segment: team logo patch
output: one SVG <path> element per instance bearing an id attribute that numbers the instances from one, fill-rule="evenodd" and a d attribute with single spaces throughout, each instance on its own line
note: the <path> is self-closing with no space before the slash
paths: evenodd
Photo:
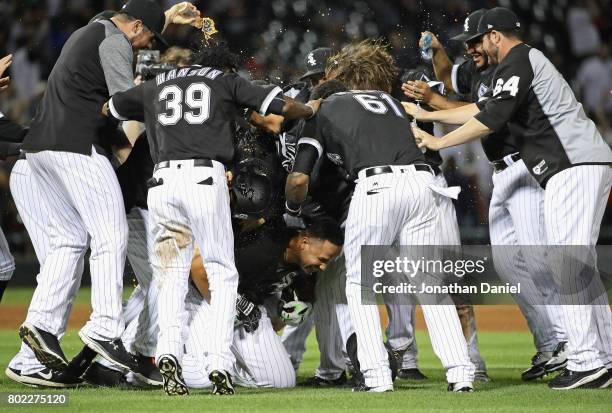
<path id="1" fill-rule="evenodd" d="M 464 24 L 464 32 L 468 32 L 469 30 L 469 18 L 466 18 Z"/>
<path id="2" fill-rule="evenodd" d="M 489 89 L 487 85 L 483 83 L 481 83 L 478 89 L 478 91 L 477 93 L 479 98 L 481 98 L 487 93 L 488 89 Z"/>
<path id="3" fill-rule="evenodd" d="M 343 165 L 343 161 L 340 155 L 338 154 L 331 153 L 327 153 L 327 156 L 330 161 L 335 164 L 341 166 L 339 165 Z"/>
<path id="4" fill-rule="evenodd" d="M 541 160 L 535 167 L 531 168 L 535 175 L 541 175 L 548 170 L 548 165 L 546 165 L 546 161 L 545 160 Z"/>
<path id="5" fill-rule="evenodd" d="M 308 64 L 312 66 L 316 66 L 317 63 L 314 57 L 314 55 L 312 52 L 308 54 L 307 59 Z"/>

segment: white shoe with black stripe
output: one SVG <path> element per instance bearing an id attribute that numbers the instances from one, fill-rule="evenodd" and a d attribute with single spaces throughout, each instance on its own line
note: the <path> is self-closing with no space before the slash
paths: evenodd
<path id="1" fill-rule="evenodd" d="M 35 373 L 27 374 L 22 374 L 20 370 L 7 367 L 5 371 L 6 376 L 12 380 L 21 384 L 34 387 L 70 388 L 76 387 L 84 383 L 82 379 L 75 377 L 64 372 L 52 370 L 47 368 Z"/>

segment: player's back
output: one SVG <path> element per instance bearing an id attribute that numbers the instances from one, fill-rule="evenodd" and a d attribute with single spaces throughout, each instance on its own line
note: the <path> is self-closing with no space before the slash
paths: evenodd
<path id="1" fill-rule="evenodd" d="M 267 92 L 263 89 L 255 87 L 235 73 L 226 73 L 212 67 L 192 66 L 173 70 L 159 75 L 149 83 L 144 95 L 145 118 L 150 136 L 155 162 L 184 159 L 212 159 L 227 164 L 232 160 L 234 154 L 233 139 L 235 126 L 233 121 L 238 115 L 238 108 L 243 107 L 264 106 Z"/>
<path id="2" fill-rule="evenodd" d="M 352 91 L 334 94 L 323 102 L 318 114 L 319 129 L 325 140 L 327 156 L 334 162 L 334 155 L 339 155 L 347 172 L 352 175 L 356 175 L 358 171 L 366 167 L 384 165 L 405 165 L 425 161 L 423 154 L 416 145 L 411 129 L 410 123 L 400 103 L 387 93 L 380 91 Z"/>

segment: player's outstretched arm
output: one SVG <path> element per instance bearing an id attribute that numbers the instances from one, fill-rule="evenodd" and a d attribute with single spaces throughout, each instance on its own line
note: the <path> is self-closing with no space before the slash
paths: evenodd
<path id="1" fill-rule="evenodd" d="M 477 114 L 480 110 L 476 104 L 468 104 L 451 109 L 435 111 L 428 111 L 421 108 L 411 102 L 401 102 L 406 112 L 417 120 L 428 122 L 437 122 L 455 125 L 461 125 L 467 122 Z"/>
<path id="2" fill-rule="evenodd" d="M 435 137 L 428 133 L 422 130 L 416 126 L 412 126 L 412 130 L 419 148 L 425 148 L 438 151 L 448 147 L 460 145 L 483 137 L 492 132 L 488 127 L 475 118 L 473 118 L 459 128 L 440 138 Z"/>
<path id="3" fill-rule="evenodd" d="M 432 32 L 425 32 L 421 33 L 421 38 L 419 41 L 419 46 L 421 46 L 424 36 L 428 34 L 432 35 L 432 41 L 431 46 L 433 53 L 433 57 L 432 61 L 435 75 L 438 80 L 442 81 L 447 89 L 451 90 L 453 89 L 451 76 L 452 72 L 452 63 L 444 48 L 437 38 Z"/>
<path id="4" fill-rule="evenodd" d="M 312 118 L 318 109 L 320 105 L 321 99 L 317 100 L 311 101 L 306 104 L 304 104 L 287 96 L 283 96 L 284 103 L 282 113 L 285 119 L 308 119 Z"/>

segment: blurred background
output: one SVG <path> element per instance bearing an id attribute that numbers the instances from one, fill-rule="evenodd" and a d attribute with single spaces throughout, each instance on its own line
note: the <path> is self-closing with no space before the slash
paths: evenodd
<path id="1" fill-rule="evenodd" d="M 464 18 L 473 10 L 501 5 L 513 9 L 523 22 L 526 43 L 543 50 L 571 85 L 590 116 L 598 125 L 608 143 L 612 143 L 610 123 L 612 112 L 612 60 L 608 52 L 612 44 L 612 11 L 608 0 L 532 0 L 466 1 L 440 0 L 368 0 L 348 1 L 326 0 L 273 0 L 269 1 L 239 0 L 193 1 L 204 15 L 214 18 L 218 28 L 233 50 L 240 53 L 243 60 L 244 73 L 254 79 L 266 79 L 282 86 L 296 81 L 305 69 L 305 55 L 314 48 L 325 46 L 337 49 L 349 42 L 369 37 L 382 37 L 389 42 L 401 69 L 409 69 L 421 64 L 418 43 L 421 30 L 430 30 L 437 34 L 452 58 L 463 59 L 463 45 L 448 40 L 462 30 Z M 45 88 L 45 81 L 64 43 L 73 31 L 84 25 L 97 13 L 104 10 L 118 10 L 124 2 L 115 0 L 3 0 L 0 4 L 0 57 L 10 53 L 14 55 L 10 75 L 12 80 L 9 93 L 0 94 L 0 109 L 11 119 L 27 124 L 35 112 L 37 104 Z M 478 143 L 445 152 L 445 173 L 450 183 L 464 187 L 457 208 L 464 243 L 488 243 L 487 213 L 491 190 L 491 168 Z M 2 227 L 18 263 L 17 271 L 26 267 L 23 263 L 35 262 L 32 247 L 11 199 L 8 184 L 11 162 L 0 163 L 0 216 Z M 166 34 L 171 44 L 190 45 L 194 34 L 185 28 L 171 27 Z M 601 244 L 612 244 L 612 202 L 609 202 L 600 237 Z M 168 7 L 179 1 L 159 1 Z"/>

